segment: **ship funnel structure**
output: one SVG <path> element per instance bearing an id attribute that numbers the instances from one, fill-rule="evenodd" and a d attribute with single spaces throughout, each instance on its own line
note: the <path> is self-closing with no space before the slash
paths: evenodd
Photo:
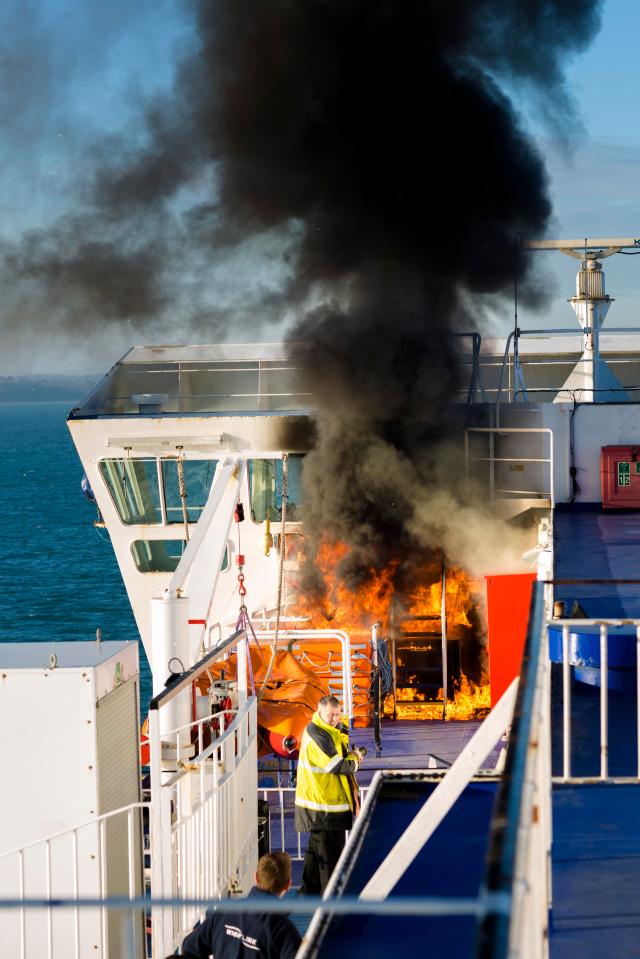
<path id="1" fill-rule="evenodd" d="M 525 244 L 528 249 L 554 249 L 580 260 L 581 266 L 576 278 L 576 292 L 570 302 L 582 331 L 582 355 L 555 398 L 555 402 L 566 402 L 569 396 L 574 397 L 577 402 L 629 402 L 630 397 L 601 355 L 599 341 L 601 329 L 613 299 L 605 293 L 605 276 L 600 260 L 619 252 L 624 247 L 639 247 L 640 240 L 633 238 L 617 238 L 609 240 L 558 240 L 536 241 Z"/>

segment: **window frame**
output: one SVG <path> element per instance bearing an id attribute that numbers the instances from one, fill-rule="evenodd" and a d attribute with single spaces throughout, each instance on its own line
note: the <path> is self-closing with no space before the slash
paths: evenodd
<path id="1" fill-rule="evenodd" d="M 179 461 L 179 456 L 143 455 L 142 456 L 114 457 L 101 457 L 97 463 L 99 474 L 106 488 L 120 524 L 128 528 L 141 527 L 176 529 L 184 525 L 182 517 L 177 520 L 169 520 L 164 477 L 163 463 Z M 160 521 L 149 523 L 142 522 L 138 519 L 131 521 L 124 520 L 119 503 L 119 499 L 107 477 L 107 463 L 117 468 L 123 461 L 151 463 L 155 461 L 155 480 L 158 492 L 160 517 Z M 219 458 L 207 458 L 185 457 L 184 462 L 210 462 L 215 464 L 209 490 L 214 481 Z M 198 519 L 189 519 L 189 525 L 195 525 Z M 205 505 L 201 507 L 192 507 L 200 509 L 200 516 Z"/>

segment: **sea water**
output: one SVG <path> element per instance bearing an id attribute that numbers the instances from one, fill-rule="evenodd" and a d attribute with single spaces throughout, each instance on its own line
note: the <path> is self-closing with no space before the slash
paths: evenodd
<path id="1" fill-rule="evenodd" d="M 4 545 L 0 569 L 0 642 L 95 640 L 98 626 L 104 640 L 138 640 L 139 636 L 108 534 L 93 525 L 97 517 L 96 506 L 84 499 L 80 486 L 83 470 L 65 421 L 73 402 L 27 403 L 0 403 L 0 531 Z M 148 664 L 140 642 L 141 708 L 145 715 L 151 692 L 151 678 Z"/>

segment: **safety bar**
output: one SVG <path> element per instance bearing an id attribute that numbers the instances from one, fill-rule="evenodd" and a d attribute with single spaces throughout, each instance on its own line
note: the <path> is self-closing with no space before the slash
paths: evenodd
<path id="1" fill-rule="evenodd" d="M 38 933 L 30 928 L 28 953 L 27 919 L 25 911 L 32 906 L 33 895 L 29 895 L 30 889 L 41 896 L 43 885 L 46 890 L 46 921 L 41 943 L 42 956 L 79 959 L 85 954 L 87 934 L 100 939 L 102 954 L 106 956 L 113 942 L 109 942 L 107 917 L 105 903 L 108 899 L 108 870 L 113 868 L 113 862 L 107 862 L 108 848 L 118 847 L 124 858 L 125 870 L 120 876 L 126 880 L 127 895 L 122 897 L 124 909 L 130 910 L 130 927 L 122 926 L 119 933 L 132 942 L 131 958 L 141 955 L 134 943 L 142 941 L 144 906 L 138 904 L 143 888 L 143 816 L 150 808 L 148 803 L 134 803 L 93 818 L 0 855 L 0 871 L 3 887 L 9 882 L 19 895 L 13 900 L 16 916 L 2 922 L 3 947 L 22 959 L 29 955 L 40 940 Z M 100 908 L 94 911 L 92 918 L 98 922 L 91 933 L 81 925 L 78 894 L 82 881 L 86 886 L 88 875 L 93 879 L 93 887 L 98 891 Z M 71 889 L 74 894 L 72 924 L 63 931 L 54 921 L 53 907 L 58 905 L 59 892 L 66 896 Z M 7 900 L 0 900 L 0 907 L 6 907 Z"/>
<path id="2" fill-rule="evenodd" d="M 552 429 L 540 427 L 495 427 L 470 427 L 465 430 L 464 450 L 465 454 L 465 469 L 467 482 L 469 478 L 469 461 L 481 461 L 489 463 L 489 491 L 491 503 L 495 503 L 496 493 L 543 497 L 545 491 L 535 490 L 503 490 L 495 487 L 495 462 L 512 462 L 521 463 L 525 462 L 549 464 L 549 493 L 550 505 L 553 509 L 555 503 L 554 480 L 554 435 Z M 549 435 L 549 456 L 536 458 L 515 456 L 509 457 L 494 457 L 494 435 L 531 434 L 536 433 Z M 469 433 L 488 434 L 490 445 L 488 457 L 469 457 Z"/>
<path id="3" fill-rule="evenodd" d="M 476 959 L 502 959 L 524 955 L 543 959 L 548 956 L 548 909 L 550 901 L 551 794 L 550 765 L 549 669 L 545 641 L 544 588 L 542 583 L 534 583 L 521 675 L 503 778 L 497 794 L 493 812 L 484 893 L 492 897 L 502 895 L 510 897 L 510 909 L 505 913 L 488 913 L 481 925 Z"/>
<path id="4" fill-rule="evenodd" d="M 329 640 L 336 640 L 341 644 L 342 660 L 342 674 L 343 696 L 345 711 L 351 726 L 354 716 L 351 665 L 351 646 L 349 634 L 342 630 L 328 630 L 310 629 L 308 630 L 279 630 L 278 635 L 278 646 L 288 646 L 291 641 L 302 640 L 309 642 L 317 642 Z M 257 634 L 258 639 L 273 640 L 276 635 L 274 630 L 264 630 L 258 629 Z"/>
<path id="5" fill-rule="evenodd" d="M 580 328 L 573 327 L 569 328 L 541 329 L 515 329 L 510 332 L 506 341 L 499 378 L 495 403 L 498 408 L 501 402 L 504 385 L 504 378 L 511 354 L 511 344 L 514 343 L 513 356 L 515 370 L 514 381 L 512 388 L 512 401 L 515 402 L 516 395 L 520 393 L 526 398 L 526 390 L 520 367 L 518 344 L 519 339 L 525 336 L 551 336 L 570 335 L 579 338 L 592 332 L 591 327 Z M 595 331 L 602 336 L 640 333 L 640 327 L 609 327 Z M 552 392 L 561 390 L 561 386 L 544 388 L 544 392 Z M 554 365 L 554 360 L 549 363 L 544 365 Z M 516 389 L 516 380 L 519 380 L 518 389 Z"/>
<path id="6" fill-rule="evenodd" d="M 232 649 L 234 645 L 239 645 L 243 638 L 246 642 L 246 631 L 238 630 L 228 639 L 222 643 L 182 674 L 181 678 L 173 683 L 150 701 L 149 709 L 150 713 L 158 710 L 172 700 L 177 694 L 185 689 L 199 676 L 206 671 L 215 661 L 225 657 Z M 238 661 L 238 677 L 240 682 L 241 665 Z M 245 670 L 245 694 L 246 692 L 246 674 Z"/>
<path id="7" fill-rule="evenodd" d="M 151 829 L 155 838 L 152 862 L 152 889 L 159 898 L 171 896 L 178 882 L 178 892 L 191 893 L 206 888 L 209 899 L 218 896 L 234 870 L 245 887 L 257 844 L 257 814 L 251 803 L 243 801 L 257 789 L 257 725 L 255 697 L 248 698 L 247 679 L 247 632 L 242 628 L 210 652 L 165 690 L 151 700 L 149 714 L 150 775 L 151 783 Z M 176 772 L 168 777 L 163 765 L 163 744 L 160 731 L 160 710 L 186 689 L 215 662 L 223 659 L 235 648 L 237 652 L 238 708 L 231 723 L 207 750 L 201 751 L 199 758 L 217 752 L 210 763 L 183 762 L 180 729 L 162 736 L 178 736 L 174 744 Z M 184 907 L 179 913 L 159 908 L 153 915 L 153 934 L 154 954 L 166 955 L 175 947 L 178 930 L 184 930 L 193 918 Z M 199 789 L 197 793 L 190 787 L 194 774 L 198 775 Z M 200 731 L 197 744 L 203 744 Z"/>
<path id="8" fill-rule="evenodd" d="M 296 838 L 292 844 L 287 842 L 287 835 L 286 824 L 288 819 L 293 819 L 295 806 L 295 787 L 259 787 L 257 794 L 269 803 L 270 825 L 272 813 L 277 817 L 277 830 L 271 830 L 271 850 L 278 849 L 288 852 L 293 860 L 301 861 L 304 856 L 302 845 L 305 833 L 295 832 Z M 358 786 L 362 802 L 366 798 L 371 786 Z M 349 836 L 348 830 L 345 836 Z"/>
<path id="9" fill-rule="evenodd" d="M 575 619 L 554 619 L 552 626 L 562 626 L 562 678 L 563 700 L 563 748 L 562 781 L 572 780 L 571 759 L 571 685 L 570 633 L 580 627 L 599 627 L 600 675 L 600 769 L 599 780 L 607 780 L 609 776 L 608 766 L 609 750 L 608 706 L 608 649 L 609 627 L 632 626 L 636 628 L 636 690 L 637 694 L 636 715 L 637 747 L 637 776 L 640 780 L 640 619 Z"/>

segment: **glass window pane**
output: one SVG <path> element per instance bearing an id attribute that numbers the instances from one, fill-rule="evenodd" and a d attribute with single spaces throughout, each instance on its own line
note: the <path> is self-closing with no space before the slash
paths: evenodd
<path id="1" fill-rule="evenodd" d="M 249 477 L 251 496 L 251 518 L 257 522 L 262 522 L 267 518 L 273 521 L 281 520 L 282 498 L 282 460 L 249 460 Z M 287 520 L 298 522 L 301 518 L 301 509 L 303 501 L 302 480 L 301 480 L 303 456 L 291 454 L 288 461 L 288 487 Z"/>
<path id="2" fill-rule="evenodd" d="M 156 463 L 156 459 L 140 459 L 126 458 L 103 460 L 99 463 L 100 470 L 114 502 L 121 520 L 126 524 L 159 524 L 162 520 Z"/>
<path id="3" fill-rule="evenodd" d="M 186 547 L 186 540 L 137 540 L 132 543 L 131 550 L 136 567 L 141 572 L 174 572 Z M 229 567 L 228 549 L 226 547 L 221 567 L 222 573 Z"/>
<path id="4" fill-rule="evenodd" d="M 186 500 L 189 522 L 197 522 L 207 501 L 217 464 L 217 460 L 183 460 Z M 163 482 L 164 486 L 167 517 L 169 523 L 183 523 L 182 501 L 180 497 L 178 477 L 178 461 L 174 459 L 164 459 L 162 463 Z"/>

